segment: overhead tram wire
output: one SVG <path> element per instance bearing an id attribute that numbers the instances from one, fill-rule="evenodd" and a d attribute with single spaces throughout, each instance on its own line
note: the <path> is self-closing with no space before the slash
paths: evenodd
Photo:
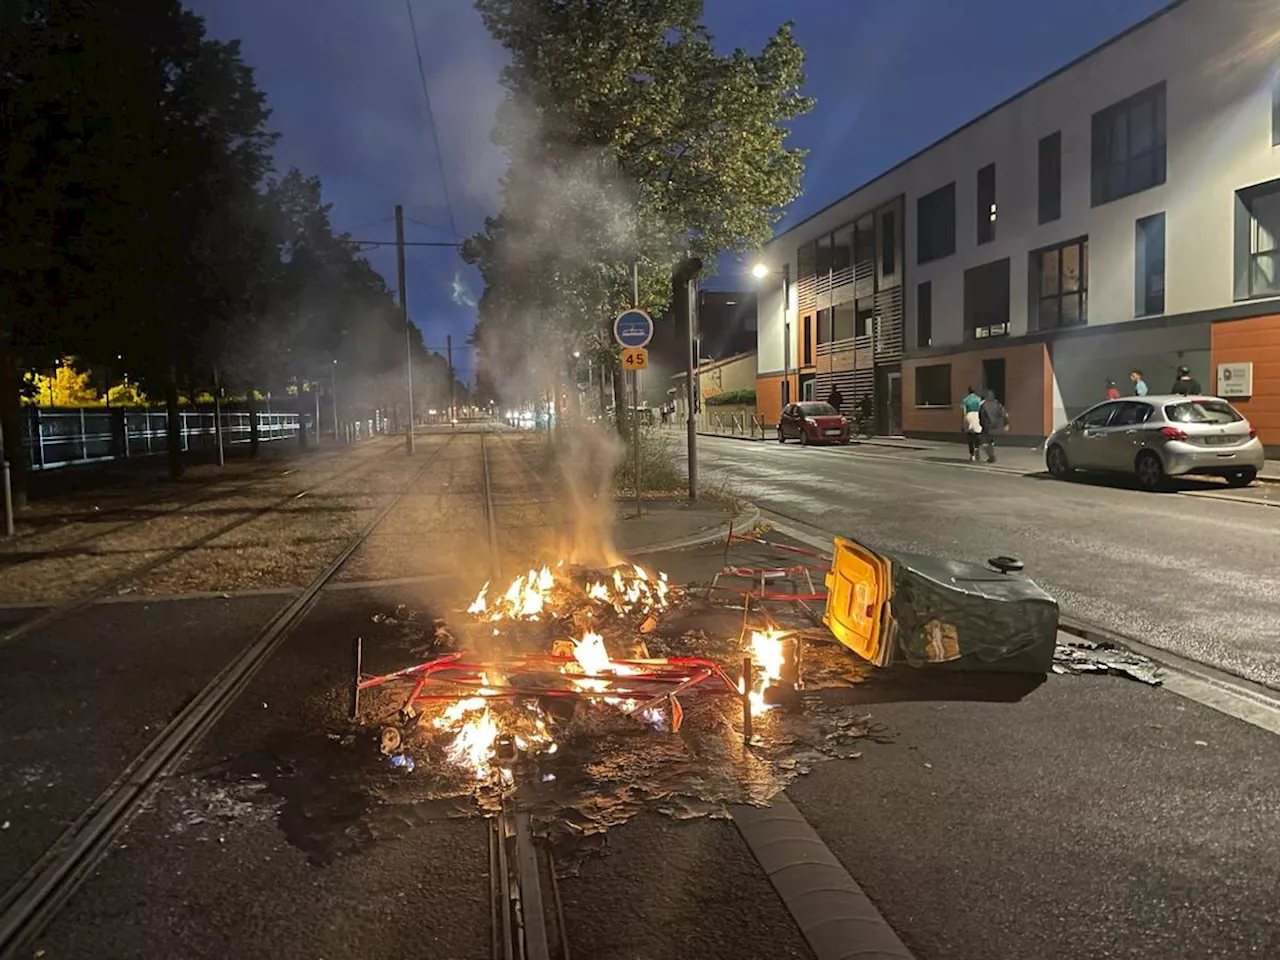
<path id="1" fill-rule="evenodd" d="M 425 101 L 429 128 L 440 175 L 442 191 L 449 221 L 450 232 L 455 236 L 459 236 L 448 187 L 427 80 L 412 8 L 411 0 L 405 0 L 420 81 Z"/>

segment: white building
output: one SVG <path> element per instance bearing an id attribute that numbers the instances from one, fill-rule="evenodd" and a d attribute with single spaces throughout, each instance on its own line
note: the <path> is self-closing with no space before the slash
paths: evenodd
<path id="1" fill-rule="evenodd" d="M 1280 34 L 1280 0 L 1181 0 L 1000 105 L 775 238 L 762 257 L 773 272 L 758 300 L 758 411 L 774 423 L 784 397 L 823 399 L 834 382 L 850 406 L 870 396 L 879 432 L 954 437 L 960 429 L 959 401 L 969 386 L 994 389 L 1006 401 L 1016 435 L 1039 438 L 1104 396 L 1109 379 L 1127 393 L 1132 369 L 1141 370 L 1153 393 L 1168 390 L 1178 366 L 1187 365 L 1206 391 L 1230 394 L 1271 446 L 1280 446 Z"/>

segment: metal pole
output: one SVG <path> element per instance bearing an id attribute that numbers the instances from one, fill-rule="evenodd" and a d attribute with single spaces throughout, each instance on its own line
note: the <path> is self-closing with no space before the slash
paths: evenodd
<path id="1" fill-rule="evenodd" d="M 415 450 L 413 399 L 412 342 L 407 307 L 404 230 L 403 225 L 403 209 L 401 205 L 395 205 L 395 220 L 399 301 L 402 322 L 404 326 L 406 339 L 406 367 L 408 410 L 408 421 L 406 439 L 408 453 L 413 454 Z"/>
<path id="2" fill-rule="evenodd" d="M 225 466 L 224 440 L 221 417 L 221 386 L 218 371 L 215 366 L 213 373 L 214 385 L 214 415 L 215 419 L 214 428 L 217 453 L 217 461 L 219 466 Z"/>
<path id="3" fill-rule="evenodd" d="M 677 317 L 684 317 L 686 329 L 686 348 L 687 460 L 689 500 L 697 500 L 698 493 L 696 409 L 697 385 L 695 379 L 698 365 L 696 278 L 702 267 L 702 261 L 696 258 L 689 258 L 679 263 L 673 274 L 673 293 Z"/>
<path id="4" fill-rule="evenodd" d="M 636 517 L 643 516 L 641 492 L 640 426 L 639 419 L 639 372 L 633 370 L 630 374 L 633 444 L 633 478 L 635 490 Z M 638 279 L 639 273 L 639 261 L 633 261 L 632 270 L 633 308 L 639 309 L 638 297 L 639 293 Z"/>
<path id="5" fill-rule="evenodd" d="M 0 486 L 2 490 L 4 529 L 5 537 L 12 537 L 15 532 L 15 525 L 12 492 L 10 465 L 5 450 L 3 424 L 0 422 Z"/>
<path id="6" fill-rule="evenodd" d="M 315 414 L 315 434 L 317 446 L 319 442 L 320 432 L 320 413 L 321 409 L 320 390 L 320 381 L 313 381 Z"/>
<path id="7" fill-rule="evenodd" d="M 754 680 L 752 656 L 748 655 L 744 657 L 742 674 L 743 682 L 742 704 L 743 712 L 743 743 L 749 745 L 753 735 L 753 721 L 750 697 Z"/>
<path id="8" fill-rule="evenodd" d="M 451 334 L 447 334 L 446 339 L 446 353 L 449 381 L 449 391 L 450 419 L 451 423 L 456 420 L 457 416 L 456 406 L 455 377 L 455 373 L 452 358 L 452 339 Z"/>
<path id="9" fill-rule="evenodd" d="M 339 442 L 339 429 L 338 406 L 336 387 L 336 369 L 338 361 L 335 358 L 331 366 L 331 399 L 333 426 L 333 430 L 335 443 Z"/>
<path id="10" fill-rule="evenodd" d="M 783 265 L 783 296 L 784 346 L 784 376 L 782 394 L 782 401 L 784 405 L 791 401 L 790 380 L 790 350 L 791 340 L 789 318 L 789 272 L 790 266 L 789 262 Z"/>

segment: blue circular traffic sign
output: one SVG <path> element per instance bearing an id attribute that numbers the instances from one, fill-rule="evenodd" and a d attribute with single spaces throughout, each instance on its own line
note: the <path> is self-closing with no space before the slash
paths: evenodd
<path id="1" fill-rule="evenodd" d="M 644 348 L 652 338 L 654 330 L 653 321 L 647 313 L 638 309 L 630 309 L 619 314 L 614 323 L 614 333 L 615 339 L 622 347 L 637 348 Z"/>

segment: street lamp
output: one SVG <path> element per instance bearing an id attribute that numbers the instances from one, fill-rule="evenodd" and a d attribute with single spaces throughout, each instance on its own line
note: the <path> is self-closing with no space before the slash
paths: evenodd
<path id="1" fill-rule="evenodd" d="M 781 404 L 785 407 L 790 401 L 790 354 L 791 338 L 789 317 L 790 297 L 790 263 L 783 263 L 781 272 L 783 291 L 782 313 L 783 319 L 783 350 L 784 368 L 781 389 Z M 752 267 L 751 274 L 758 280 L 763 280 L 774 272 L 765 262 L 758 262 Z"/>

